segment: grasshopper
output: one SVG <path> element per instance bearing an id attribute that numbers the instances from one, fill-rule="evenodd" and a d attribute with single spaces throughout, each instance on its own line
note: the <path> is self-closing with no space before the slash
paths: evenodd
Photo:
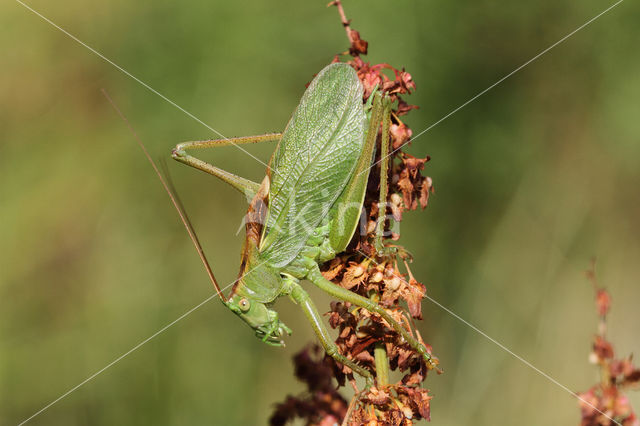
<path id="1" fill-rule="evenodd" d="M 309 281 L 330 295 L 379 315 L 423 357 L 430 367 L 434 365 L 424 345 L 377 303 L 341 287 L 324 278 L 318 267 L 346 249 L 357 227 L 360 217 L 370 170 L 374 156 L 378 131 L 382 122 L 380 205 L 386 205 L 390 115 L 391 101 L 378 89 L 363 103 L 363 87 L 354 69 L 346 63 L 334 63 L 321 70 L 309 85 L 283 133 L 225 139 L 185 142 L 178 144 L 172 152 L 173 159 L 215 176 L 244 194 L 251 200 L 245 223 L 246 232 L 239 275 L 228 297 L 224 296 L 204 258 L 211 279 L 224 305 L 248 324 L 263 342 L 277 346 L 283 346 L 283 337 L 292 333 L 271 307 L 278 297 L 287 296 L 300 306 L 327 354 L 365 378 L 368 385 L 373 383 L 373 374 L 339 352 L 309 295 L 299 283 L 303 280 Z M 270 160 L 265 178 L 260 184 L 235 175 L 188 154 L 190 150 L 256 142 L 279 141 Z M 375 248 L 381 249 L 385 209 L 380 208 Z"/>

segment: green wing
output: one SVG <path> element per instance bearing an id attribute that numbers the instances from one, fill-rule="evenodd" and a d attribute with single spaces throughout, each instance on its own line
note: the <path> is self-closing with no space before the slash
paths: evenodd
<path id="1" fill-rule="evenodd" d="M 327 214 L 347 184 L 353 172 L 363 146 L 366 121 L 362 100 L 363 89 L 355 71 L 349 65 L 336 63 L 325 67 L 309 85 L 285 130 L 271 161 L 271 184 L 269 194 L 269 210 L 260 249 L 262 259 L 277 267 L 285 266 L 293 260 L 313 231 Z"/>

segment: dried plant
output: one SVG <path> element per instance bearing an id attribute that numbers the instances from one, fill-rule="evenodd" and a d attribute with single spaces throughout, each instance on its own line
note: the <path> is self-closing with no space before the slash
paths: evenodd
<path id="1" fill-rule="evenodd" d="M 603 288 L 599 287 L 596 279 L 594 264 L 587 272 L 587 276 L 593 284 L 596 296 L 596 305 L 599 318 L 598 332 L 594 337 L 593 347 L 590 357 L 590 361 L 599 367 L 601 378 L 600 382 L 584 392 L 580 393 L 581 426 L 612 426 L 616 424 L 627 426 L 640 426 L 639 422 L 624 391 L 633 388 L 637 389 L 640 385 L 640 368 L 635 367 L 632 362 L 632 355 L 625 358 L 616 358 L 613 346 L 606 338 L 606 318 L 611 306 L 611 298 L 608 292 Z"/>
<path id="2" fill-rule="evenodd" d="M 436 357 L 430 365 L 415 351 L 378 315 L 343 302 L 332 302 L 328 314 L 329 324 L 339 333 L 336 341 L 341 353 L 376 374 L 376 386 L 362 391 L 358 390 L 351 370 L 328 357 L 319 358 L 320 348 L 313 346 L 305 349 L 294 357 L 296 376 L 307 385 L 308 392 L 295 397 L 289 396 L 285 402 L 278 405 L 270 421 L 272 425 L 281 425 L 297 417 L 304 419 L 308 425 L 334 424 L 339 421 L 351 425 L 369 424 L 410 425 L 416 420 L 430 418 L 430 402 L 432 398 L 428 390 L 420 387 L 429 372 L 438 362 Z M 411 257 L 401 246 L 389 243 L 381 250 L 375 243 L 376 227 L 379 209 L 380 185 L 380 148 L 371 173 L 363 209 L 368 214 L 366 226 L 356 232 L 347 250 L 322 267 L 323 275 L 334 283 L 379 303 L 422 342 L 422 338 L 412 326 L 414 320 L 422 320 L 421 303 L 427 288 L 415 279 L 409 268 Z M 412 131 L 400 118 L 418 107 L 404 101 L 402 96 L 410 94 L 416 87 L 409 73 L 385 63 L 371 65 L 360 57 L 368 51 L 368 45 L 350 25 L 340 1 L 336 0 L 328 5 L 337 7 L 350 44 L 349 50 L 335 56 L 334 62 L 346 61 L 355 69 L 364 87 L 364 103 L 377 87 L 389 96 L 393 106 L 390 129 L 392 151 L 389 160 L 389 188 L 385 210 L 389 218 L 384 225 L 385 236 L 393 242 L 399 238 L 396 224 L 402 220 L 403 211 L 426 207 L 433 190 L 431 178 L 421 175 L 428 158 L 417 158 L 404 152 L 403 148 L 410 142 Z M 333 377 L 341 388 L 348 380 L 356 390 L 356 395 L 347 407 L 346 401 L 331 385 Z M 389 383 L 389 370 L 399 370 L 403 377 L 396 383 Z M 425 344 L 430 353 L 431 346 Z M 407 272 L 400 269 L 401 264 Z"/>

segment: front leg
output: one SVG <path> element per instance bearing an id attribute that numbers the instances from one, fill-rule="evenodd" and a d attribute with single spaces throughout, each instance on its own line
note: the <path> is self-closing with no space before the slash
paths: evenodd
<path id="1" fill-rule="evenodd" d="M 332 339 L 326 327 L 322 321 L 321 317 L 307 292 L 297 283 L 291 283 L 291 290 L 290 295 L 297 304 L 299 304 L 310 323 L 314 331 L 321 343 L 327 355 L 331 356 L 334 360 L 348 367 L 355 372 L 366 379 L 367 387 L 373 386 L 373 375 L 367 370 L 346 357 L 339 352 L 339 349 Z"/>
<path id="2" fill-rule="evenodd" d="M 223 139 L 186 142 L 182 142 L 175 147 L 172 152 L 172 157 L 176 160 L 190 166 L 210 174 L 222 180 L 247 196 L 247 199 L 252 199 L 259 190 L 259 184 L 248 179 L 243 178 L 190 155 L 186 153 L 189 150 L 235 145 L 273 141 L 278 141 L 281 137 L 281 133 L 273 133 L 264 135 Z"/>

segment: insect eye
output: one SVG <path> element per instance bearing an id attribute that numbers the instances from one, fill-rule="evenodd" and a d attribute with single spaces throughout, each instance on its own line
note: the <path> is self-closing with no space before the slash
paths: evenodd
<path id="1" fill-rule="evenodd" d="M 250 302 L 245 298 L 244 298 L 240 300 L 238 304 L 241 310 L 244 312 L 248 311 L 250 306 Z"/>

